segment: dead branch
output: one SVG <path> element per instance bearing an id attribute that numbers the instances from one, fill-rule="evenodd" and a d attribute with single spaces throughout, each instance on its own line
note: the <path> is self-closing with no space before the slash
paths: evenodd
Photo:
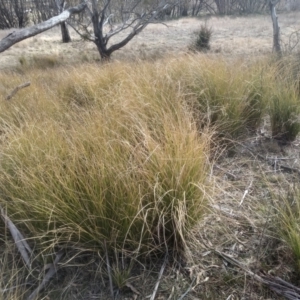
<path id="1" fill-rule="evenodd" d="M 36 288 L 28 298 L 28 300 L 31 300 L 36 299 L 36 298 L 40 292 L 44 289 L 46 285 L 55 274 L 56 274 L 57 270 L 57 265 L 63 256 L 64 253 L 61 249 L 56 255 L 54 262 L 51 264 L 49 269 L 39 286 Z"/>
<path id="2" fill-rule="evenodd" d="M 20 85 L 13 89 L 11 93 L 5 98 L 5 100 L 9 100 L 20 90 L 26 87 L 30 86 L 31 83 L 29 82 L 25 82 L 27 83 L 24 83 Z"/>
<path id="3" fill-rule="evenodd" d="M 154 290 L 150 299 L 150 300 L 154 300 L 159 286 L 161 279 L 167 263 L 168 258 L 166 254 L 163 265 L 162 266 L 159 274 L 158 279 L 155 286 Z"/>
<path id="4" fill-rule="evenodd" d="M 50 29 L 55 26 L 61 23 L 66 21 L 71 15 L 81 13 L 86 7 L 86 3 L 82 3 L 76 6 L 64 11 L 60 14 L 46 21 L 30 27 L 21 30 L 15 31 L 11 33 L 0 41 L 0 53 L 6 50 L 15 44 L 23 40 L 36 35 Z"/>
<path id="5" fill-rule="evenodd" d="M 267 286 L 273 291 L 278 294 L 290 300 L 296 300 L 300 299 L 300 288 L 297 287 L 289 283 L 278 277 L 273 276 L 269 275 L 258 275 L 249 270 L 246 266 L 237 260 L 230 256 L 222 252 L 215 250 L 214 251 L 214 252 L 228 262 L 240 268 L 253 278 L 259 282 Z"/>
<path id="6" fill-rule="evenodd" d="M 31 267 L 30 257 L 32 254 L 32 250 L 23 236 L 14 224 L 6 214 L 3 208 L 0 205 L 0 213 L 3 220 L 10 231 L 11 234 L 16 246 L 18 249 L 25 263 L 30 270 Z"/>

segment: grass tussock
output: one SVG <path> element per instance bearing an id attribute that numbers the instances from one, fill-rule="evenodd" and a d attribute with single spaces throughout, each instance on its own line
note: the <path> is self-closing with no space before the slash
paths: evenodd
<path id="1" fill-rule="evenodd" d="M 295 57 L 286 57 L 276 63 L 276 67 L 274 70 L 273 80 L 268 91 L 269 97 L 269 113 L 271 122 L 272 138 L 279 139 L 290 142 L 295 140 L 300 131 L 299 111 L 300 107 L 299 77 L 300 73 L 299 62 L 295 60 Z"/>
<path id="2" fill-rule="evenodd" d="M 249 131 L 255 131 L 260 125 L 265 114 L 268 101 L 265 92 L 264 88 L 269 80 L 268 75 L 264 69 L 265 63 L 258 62 L 248 66 L 245 62 L 240 61 L 230 62 L 220 59 L 204 59 L 199 62 L 192 57 L 188 61 L 187 66 L 182 66 L 184 74 L 183 77 L 190 96 L 196 119 L 199 127 L 202 128 L 208 124 L 216 129 L 219 136 L 230 138 L 237 138 Z"/>
<path id="3" fill-rule="evenodd" d="M 298 184 L 297 186 L 290 186 L 289 191 L 281 192 L 276 195 L 272 194 L 273 201 L 276 212 L 276 227 L 278 230 L 279 237 L 283 239 L 292 253 L 295 261 L 295 269 L 298 274 L 300 273 L 300 192 Z"/>
<path id="4" fill-rule="evenodd" d="M 213 31 L 212 27 L 207 27 L 209 26 L 205 23 L 206 24 L 202 24 L 198 30 L 194 31 L 194 36 L 193 41 L 190 47 L 191 50 L 193 51 L 197 51 L 204 52 L 210 50 L 210 43 L 213 32 Z"/>
<path id="5" fill-rule="evenodd" d="M 71 70 L 62 73 L 57 82 L 57 91 L 49 94 L 33 92 L 31 101 L 37 105 L 34 114 L 30 113 L 30 106 L 27 102 L 17 110 L 22 109 L 22 124 L 16 124 L 7 134 L 7 143 L 3 148 L 2 167 L 4 171 L 0 179 L 2 202 L 7 208 L 16 223 L 23 222 L 30 234 L 41 239 L 48 246 L 55 240 L 57 244 L 76 244 L 91 248 L 104 249 L 104 241 L 111 249 L 120 248 L 150 252 L 168 248 L 179 251 L 183 250 L 185 237 L 189 229 L 203 214 L 205 199 L 207 160 L 210 135 L 204 133 L 199 135 L 193 123 L 190 113 L 183 104 L 183 99 L 177 88 L 163 79 L 159 68 L 148 66 L 129 67 L 116 64 L 101 70 L 91 66 L 86 70 Z M 48 100 L 53 110 L 49 110 L 48 116 L 39 116 L 38 112 Z M 20 105 L 15 98 L 16 106 Z"/>
<path id="6" fill-rule="evenodd" d="M 19 70 L 24 72 L 25 71 L 29 69 L 42 69 L 40 70 L 47 69 L 57 67 L 63 64 L 63 57 L 60 56 L 55 54 L 51 54 L 46 55 L 35 55 L 29 58 L 28 58 L 24 56 L 19 57 L 20 68 L 18 68 Z"/>

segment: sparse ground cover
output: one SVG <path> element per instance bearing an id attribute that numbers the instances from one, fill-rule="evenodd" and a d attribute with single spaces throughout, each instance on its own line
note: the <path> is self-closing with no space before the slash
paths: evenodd
<path id="1" fill-rule="evenodd" d="M 282 299 L 269 286 L 256 280 L 249 271 L 271 281 L 277 276 L 297 287 L 299 282 L 299 138 L 299 62 L 292 55 L 278 62 L 270 57 L 271 39 L 271 25 L 268 15 L 242 18 L 210 18 L 214 32 L 211 53 L 195 55 L 187 51 L 193 31 L 203 21 L 195 19 L 184 19 L 168 22 L 168 27 L 154 24 L 136 38 L 136 42 L 117 53 L 110 64 L 95 64 L 96 54 L 87 43 L 77 41 L 66 46 L 60 43 L 57 29 L 16 45 L 1 55 L 0 92 L 0 154 L 0 179 L 1 207 L 27 239 L 33 251 L 30 268 L 25 266 L 4 222 L 0 224 L 1 261 L 0 274 L 0 299 L 26 299 L 39 285 L 57 255 L 62 255 L 53 278 L 37 299 L 111 299 L 110 280 L 117 299 L 150 299 L 159 281 L 156 299 Z M 280 16 L 283 30 L 287 35 L 297 15 L 293 13 Z M 23 81 L 31 81 L 31 86 L 21 90 L 9 101 L 4 98 Z"/>

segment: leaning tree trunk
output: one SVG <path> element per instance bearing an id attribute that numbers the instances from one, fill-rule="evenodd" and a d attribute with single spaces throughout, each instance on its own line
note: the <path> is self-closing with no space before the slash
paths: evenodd
<path id="1" fill-rule="evenodd" d="M 281 55 L 282 52 L 280 42 L 280 28 L 278 24 L 278 18 L 276 12 L 276 7 L 274 7 L 278 4 L 279 0 L 269 0 L 269 4 L 271 15 L 272 20 L 273 24 L 273 48 L 276 53 L 280 55 Z"/>
<path id="2" fill-rule="evenodd" d="M 50 29 L 51 28 L 66 21 L 72 14 L 76 14 L 82 12 L 86 8 L 87 4 L 84 2 L 76 6 L 64 11 L 59 15 L 52 18 L 46 21 L 33 26 L 16 31 L 12 32 L 0 41 L 0 53 L 6 50 L 15 44 L 21 41 Z"/>

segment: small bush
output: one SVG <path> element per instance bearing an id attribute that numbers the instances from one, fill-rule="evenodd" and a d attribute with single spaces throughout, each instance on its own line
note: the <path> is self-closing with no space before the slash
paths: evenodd
<path id="1" fill-rule="evenodd" d="M 195 31 L 194 34 L 194 41 L 192 42 L 191 49 L 195 51 L 205 51 L 210 50 L 210 42 L 213 31 L 212 28 L 207 26 L 207 24 L 202 24 L 199 30 Z"/>

